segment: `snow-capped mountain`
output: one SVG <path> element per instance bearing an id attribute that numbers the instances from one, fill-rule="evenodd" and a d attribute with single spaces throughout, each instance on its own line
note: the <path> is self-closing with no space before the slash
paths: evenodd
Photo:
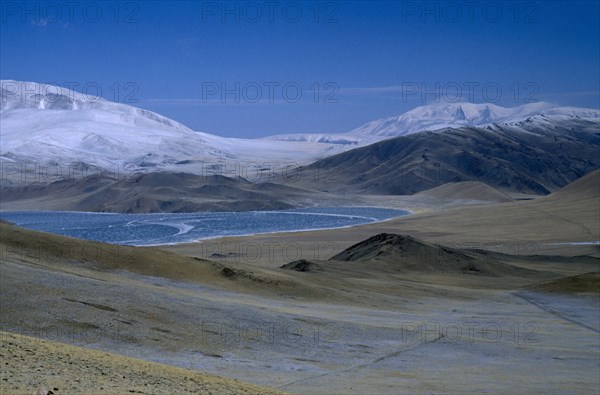
<path id="1" fill-rule="evenodd" d="M 0 110 L 24 110 L 28 109 L 43 110 L 81 111 L 79 114 L 86 114 L 85 111 L 92 110 L 113 114 L 113 116 L 104 119 L 110 123 L 118 120 L 118 124 L 128 124 L 156 130 L 172 130 L 191 131 L 189 128 L 171 119 L 150 111 L 116 103 L 97 97 L 83 94 L 61 87 L 38 83 L 7 80 L 1 80 L 0 85 L 1 99 Z"/>
<path id="2" fill-rule="evenodd" d="M 251 162 L 284 161 L 295 164 L 305 164 L 328 154 L 332 144 L 240 139 L 226 138 L 192 130 L 178 122 L 150 111 L 85 95 L 60 87 L 30 82 L 3 80 L 0 83 L 1 91 L 0 124 L 0 159 L 4 161 L 67 164 L 80 162 L 106 168 L 130 165 L 151 169 L 177 169 L 194 173 L 205 172 L 206 166 L 197 167 L 199 163 L 207 165 L 225 163 Z"/>
<path id="3" fill-rule="evenodd" d="M 515 107 L 506 108 L 492 104 L 458 103 L 443 103 L 421 106 L 400 115 L 373 121 L 351 131 L 347 134 L 359 136 L 377 136 L 387 138 L 405 135 L 425 130 L 434 130 L 451 127 L 451 128 L 467 126 L 482 126 L 494 123 L 516 122 L 535 115 L 544 115 L 548 117 L 576 117 L 595 120 L 600 119 L 600 111 L 592 109 L 559 106 L 554 104 L 543 102 L 537 102 Z"/>
<path id="4" fill-rule="evenodd" d="M 370 122 L 347 133 L 333 134 L 299 134 L 274 136 L 258 139 L 242 139 L 226 138 L 192 130 L 180 123 L 154 112 L 81 94 L 64 88 L 36 83 L 4 80 L 0 82 L 1 95 L 0 118 L 0 162 L 9 162 L 66 165 L 83 163 L 109 169 L 133 166 L 147 171 L 172 170 L 204 175 L 211 165 L 225 166 L 227 170 L 224 175 L 249 175 L 239 170 L 242 166 L 253 171 L 277 172 L 299 165 L 304 165 L 325 157 L 392 137 L 428 130 L 441 130 L 450 127 L 508 124 L 528 120 L 545 125 L 555 119 L 579 118 L 596 121 L 600 120 L 600 110 L 556 106 L 548 103 L 535 103 L 513 108 L 505 108 L 491 104 L 458 103 L 454 104 L 437 104 L 419 107 L 398 116 Z"/>
<path id="5" fill-rule="evenodd" d="M 215 145 L 214 136 L 194 132 L 180 123 L 150 111 L 108 101 L 101 98 L 88 96 L 59 87 L 28 82 L 2 81 L 0 116 L 2 131 L 0 138 L 1 155 L 6 158 L 24 158 L 43 162 L 48 159 L 77 160 L 92 162 L 100 166 L 113 165 L 117 162 L 175 163 L 185 157 L 220 158 L 231 156 L 231 154 Z"/>
<path id="6" fill-rule="evenodd" d="M 294 134 L 270 136 L 268 139 L 288 141 L 306 141 L 335 142 L 339 144 L 358 145 L 365 145 L 389 138 L 407 135 L 427 130 L 431 131 L 447 128 L 454 128 L 466 126 L 484 126 L 496 123 L 503 123 L 518 122 L 534 116 L 543 116 L 555 119 L 565 119 L 573 117 L 596 121 L 600 120 L 600 110 L 572 107 L 566 107 L 544 102 L 538 102 L 507 108 L 492 104 L 458 103 L 438 103 L 418 107 L 400 115 L 372 121 L 346 133 L 318 134 Z"/>

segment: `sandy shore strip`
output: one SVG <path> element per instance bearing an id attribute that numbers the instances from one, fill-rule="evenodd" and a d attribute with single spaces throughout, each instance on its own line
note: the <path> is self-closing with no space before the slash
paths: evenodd
<path id="1" fill-rule="evenodd" d="M 320 260 L 327 259 L 354 244 L 380 233 L 406 234 L 425 241 L 457 248 L 480 249 L 516 255 L 532 255 L 536 254 L 573 256 L 578 255 L 600 255 L 598 245 L 582 243 L 599 240 L 598 225 L 600 213 L 597 208 L 597 197 L 578 200 L 576 204 L 558 199 L 542 198 L 537 201 L 517 202 L 440 209 L 436 211 L 423 211 L 399 218 L 340 229 L 299 232 L 286 232 L 247 236 L 217 238 L 198 242 L 158 246 L 162 249 L 199 258 L 244 263 L 273 268 L 297 259 Z"/>

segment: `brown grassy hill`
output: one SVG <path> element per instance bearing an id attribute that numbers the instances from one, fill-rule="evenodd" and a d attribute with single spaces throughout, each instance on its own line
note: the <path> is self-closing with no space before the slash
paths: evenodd
<path id="1" fill-rule="evenodd" d="M 438 212 L 426 213 L 403 218 L 389 222 L 388 229 L 393 232 L 401 232 L 416 235 L 438 234 L 437 240 L 442 244 L 476 243 L 493 245 L 504 244 L 512 245 L 514 253 L 534 253 L 547 247 L 547 243 L 560 242 L 587 242 L 600 240 L 600 170 L 595 170 L 550 195 L 530 201 L 519 201 L 480 206 L 454 208 Z M 600 252 L 597 245 L 595 249 Z"/>
<path id="2" fill-rule="evenodd" d="M 133 175 L 120 180 L 95 176 L 72 180 L 63 180 L 48 184 L 5 187 L 0 189 L 0 203 L 3 210 L 29 210 L 33 209 L 139 213 L 162 212 L 233 211 L 286 209 L 293 206 L 285 201 L 304 196 L 305 192 L 295 188 L 270 183 L 254 184 L 240 177 L 230 178 L 218 175 L 203 176 L 184 173 L 159 172 Z"/>
<path id="3" fill-rule="evenodd" d="M 549 201 L 557 201 L 561 200 L 576 201 L 593 198 L 600 198 L 600 170 L 595 170 L 585 175 L 562 188 L 549 196 L 544 200 Z"/>
<path id="4" fill-rule="evenodd" d="M 538 283 L 527 287 L 527 289 L 540 292 L 559 293 L 591 293 L 600 294 L 600 272 L 591 272 L 584 274 L 562 278 L 555 280 Z"/>
<path id="5" fill-rule="evenodd" d="M 0 341 L 3 365 L 1 373 L 0 391 L 4 394 L 111 394 L 119 395 L 131 393 L 156 394 L 279 394 L 283 393 L 271 389 L 194 371 L 74 346 L 6 332 L 0 332 Z"/>
<path id="6" fill-rule="evenodd" d="M 224 264 L 207 260 L 185 256 L 151 247 L 134 247 L 89 241 L 25 229 L 6 223 L 0 223 L 0 248 L 2 252 L 0 260 L 13 261 L 42 266 L 49 269 L 76 273 L 83 269 L 91 273 L 101 271 L 123 271 L 173 280 L 206 284 L 233 290 L 241 290 L 253 293 L 275 293 L 304 294 L 305 285 L 300 285 L 290 277 L 257 268 L 250 268 L 234 262 Z"/>
<path id="7" fill-rule="evenodd" d="M 497 190 L 482 182 L 472 181 L 464 181 L 466 182 L 449 183 L 421 192 L 415 195 L 415 197 L 424 198 L 432 198 L 444 200 L 477 200 L 491 202 L 510 202 L 514 200 L 511 197 L 504 193 Z"/>
<path id="8" fill-rule="evenodd" d="M 491 276 L 510 275 L 521 276 L 536 275 L 535 271 L 520 268 L 497 261 L 484 251 L 468 251 L 427 243 L 406 235 L 382 233 L 356 244 L 333 256 L 329 261 L 362 262 L 372 269 L 380 263 L 395 271 L 408 272 L 436 273 L 471 274 Z"/>

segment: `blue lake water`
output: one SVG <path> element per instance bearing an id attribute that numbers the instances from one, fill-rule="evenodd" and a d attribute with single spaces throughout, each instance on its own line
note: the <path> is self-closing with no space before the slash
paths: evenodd
<path id="1" fill-rule="evenodd" d="M 296 231 L 345 227 L 384 220 L 409 214 L 406 210 L 365 207 L 339 207 L 335 208 L 309 208 L 279 211 L 224 212 L 134 214 L 85 213 L 81 212 L 0 212 L 0 218 L 27 228 L 73 237 L 116 244 L 135 245 L 148 245 L 171 244 L 223 236 L 232 236 L 287 231 Z"/>

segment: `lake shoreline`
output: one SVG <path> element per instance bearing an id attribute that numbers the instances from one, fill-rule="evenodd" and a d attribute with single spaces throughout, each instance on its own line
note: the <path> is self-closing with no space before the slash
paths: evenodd
<path id="1" fill-rule="evenodd" d="M 59 211 L 30 211 L 0 212 L 0 218 L 26 228 L 86 240 L 105 242 L 110 244 L 146 247 L 174 246 L 184 244 L 195 243 L 227 237 L 245 237 L 294 232 L 310 232 L 341 229 L 382 222 L 413 214 L 411 210 L 391 208 L 360 206 L 353 207 L 345 206 L 341 207 L 327 207 L 281 210 L 234 212 L 165 213 L 137 214 L 129 214 Z M 156 237 L 147 236 L 146 240 L 135 238 L 120 242 L 102 237 L 78 234 L 72 230 L 82 230 L 85 225 L 96 232 L 103 227 L 106 232 L 111 233 L 117 229 L 132 226 L 146 226 L 176 228 L 178 233 Z M 227 224 L 213 229 L 213 233 L 185 239 L 153 243 L 153 239 L 172 239 L 180 235 L 187 235 L 195 231 L 202 230 L 210 232 L 211 228 L 189 225 L 195 223 L 229 221 L 237 225 L 244 220 L 254 222 L 252 230 L 239 228 L 231 233 L 218 233 L 229 231 Z M 100 224 L 88 223 L 75 218 L 82 216 L 106 219 L 107 214 L 119 222 L 115 224 L 104 223 Z M 70 227 L 56 227 L 56 221 L 66 221 L 59 216 L 72 216 Z M 289 221 L 289 226 L 282 227 L 276 218 L 268 219 L 268 215 L 281 216 Z M 312 216 L 313 222 L 308 223 L 300 221 L 293 227 L 294 218 L 290 221 L 290 217 L 306 216 L 303 221 Z M 48 220 L 40 220 L 32 222 L 33 217 L 38 215 L 49 216 Z M 339 223 L 331 222 L 333 218 L 339 218 Z M 255 218 L 265 216 L 265 221 Z M 174 220 L 170 222 L 160 222 L 170 219 Z"/>

